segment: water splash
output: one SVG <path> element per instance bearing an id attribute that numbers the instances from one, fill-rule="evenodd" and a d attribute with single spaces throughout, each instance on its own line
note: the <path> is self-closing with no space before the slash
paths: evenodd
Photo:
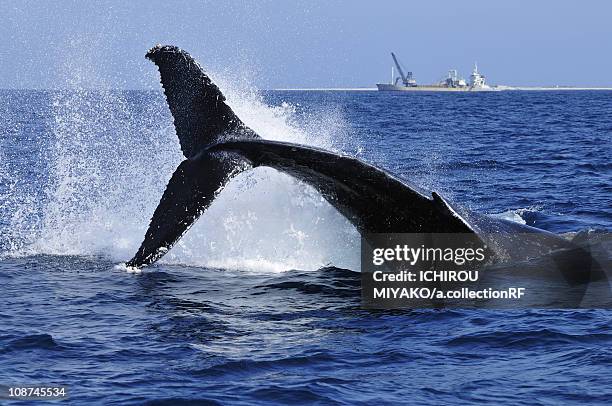
<path id="1" fill-rule="evenodd" d="M 139 94 L 112 91 L 92 91 L 77 89 L 54 93 L 52 104 L 53 116 L 50 126 L 53 139 L 49 152 L 51 178 L 46 190 L 48 196 L 40 233 L 37 239 L 29 248 L 35 252 L 62 255 L 110 255 L 114 259 L 128 254 L 133 244 L 129 237 L 138 231 L 140 224 L 146 223 L 156 204 L 153 200 L 144 197 L 156 193 L 160 195 L 175 166 L 180 160 L 177 143 L 169 141 L 171 128 L 162 122 L 152 123 L 144 117 L 158 116 L 167 117 L 157 103 L 140 105 L 127 99 L 132 95 L 138 98 Z"/>
<path id="2" fill-rule="evenodd" d="M 161 92 L 143 92 L 87 89 L 93 71 L 81 69 L 88 59 L 79 60 L 78 54 L 67 62 L 67 89 L 51 93 L 44 156 L 47 161 L 48 175 L 43 198 L 36 201 L 41 213 L 34 229 L 25 230 L 25 221 L 11 227 L 28 236 L 28 241 L 11 250 L 14 255 L 52 254 L 57 255 L 102 256 L 116 262 L 128 260 L 138 248 L 153 212 L 173 171 L 183 158 L 175 135 L 171 116 Z M 359 237 L 354 228 L 311 188 L 272 169 L 260 168 L 240 175 L 230 183 L 219 197 L 163 261 L 169 263 L 270 272 L 292 269 L 316 269 L 329 264 L 358 269 Z M 225 92 L 229 103 L 241 118 L 264 138 L 296 142 L 339 150 L 344 138 L 343 117 L 335 110 L 297 118 L 296 106 L 286 103 L 270 107 L 254 89 L 240 90 L 213 76 Z M 94 82 L 104 88 L 103 80 L 95 78 Z"/>

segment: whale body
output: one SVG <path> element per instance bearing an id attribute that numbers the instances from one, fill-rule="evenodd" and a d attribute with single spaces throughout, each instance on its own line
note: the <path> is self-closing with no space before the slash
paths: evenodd
<path id="1" fill-rule="evenodd" d="M 175 170 L 153 215 L 142 244 L 127 266 L 139 268 L 152 264 L 163 256 L 171 248 L 210 205 L 231 179 L 243 171 L 262 166 L 270 167 L 290 175 L 312 186 L 365 236 L 374 233 L 467 233 L 479 235 L 485 243 L 511 253 L 513 259 L 545 255 L 560 250 L 575 250 L 575 246 L 560 236 L 528 226 L 482 215 L 454 206 L 436 192 L 428 192 L 383 170 L 354 157 L 339 154 L 309 146 L 265 140 L 242 122 L 225 102 L 225 97 L 200 66 L 188 53 L 176 47 L 158 45 L 147 52 L 146 57 L 158 66 L 164 91 L 185 160 Z M 541 235 L 537 243 L 519 236 L 526 233 Z M 588 281 L 593 276 L 589 273 L 582 277 L 569 277 L 578 281 Z"/>

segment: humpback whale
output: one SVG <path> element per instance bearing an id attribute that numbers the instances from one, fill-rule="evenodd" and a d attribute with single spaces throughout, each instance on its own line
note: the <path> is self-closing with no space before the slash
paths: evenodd
<path id="1" fill-rule="evenodd" d="M 312 186 L 365 236 L 369 233 L 465 233 L 476 234 L 493 247 L 499 247 L 501 242 L 490 239 L 503 234 L 502 244 L 512 245 L 512 252 L 523 257 L 531 255 L 545 255 L 559 249 L 573 250 L 575 246 L 566 239 L 551 233 L 521 224 L 477 214 L 454 206 L 437 192 L 426 192 L 419 187 L 359 159 L 309 146 L 266 140 L 261 137 L 241 121 L 225 101 L 225 97 L 197 62 L 186 52 L 174 46 L 157 45 L 147 52 L 146 57 L 157 65 L 166 99 L 174 120 L 175 129 L 185 158 L 173 174 L 152 217 L 140 248 L 126 266 L 140 268 L 152 264 L 163 256 L 171 248 L 210 205 L 232 178 L 248 169 L 263 166 L 274 168 Z M 525 242 L 519 235 L 525 233 L 537 233 L 543 236 L 542 243 Z M 577 281 L 587 281 L 592 277 L 588 272 L 586 276 L 568 278 Z"/>

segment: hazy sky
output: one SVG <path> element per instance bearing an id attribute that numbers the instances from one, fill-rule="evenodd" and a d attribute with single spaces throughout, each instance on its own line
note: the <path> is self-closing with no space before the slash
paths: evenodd
<path id="1" fill-rule="evenodd" d="M 152 64 L 144 59 L 145 51 L 156 43 L 176 44 L 192 53 L 205 68 L 242 81 L 251 81 L 257 88 L 300 87 L 372 87 L 377 82 L 389 80 L 391 63 L 390 51 L 395 51 L 420 83 L 430 83 L 443 77 L 449 68 L 455 68 L 467 77 L 475 60 L 492 84 L 527 85 L 589 85 L 612 86 L 612 0 L 577 0 L 355 1 L 106 1 L 0 1 L 0 88 L 53 88 L 85 84 L 89 87 L 158 88 L 158 81 Z"/>

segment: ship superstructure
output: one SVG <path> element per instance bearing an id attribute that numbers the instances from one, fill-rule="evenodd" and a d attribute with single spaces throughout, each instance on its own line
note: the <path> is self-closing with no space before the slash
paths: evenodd
<path id="1" fill-rule="evenodd" d="M 458 70 L 454 69 L 449 70 L 447 78 L 443 81 L 441 81 L 438 85 L 443 87 L 454 88 L 464 88 L 469 87 L 465 79 L 459 77 Z"/>
<path id="2" fill-rule="evenodd" d="M 473 91 L 475 89 L 480 90 L 487 89 L 491 89 L 491 87 L 487 85 L 485 80 L 485 76 L 478 72 L 478 67 L 476 62 L 475 61 L 474 68 L 470 77 L 470 86 Z"/>

